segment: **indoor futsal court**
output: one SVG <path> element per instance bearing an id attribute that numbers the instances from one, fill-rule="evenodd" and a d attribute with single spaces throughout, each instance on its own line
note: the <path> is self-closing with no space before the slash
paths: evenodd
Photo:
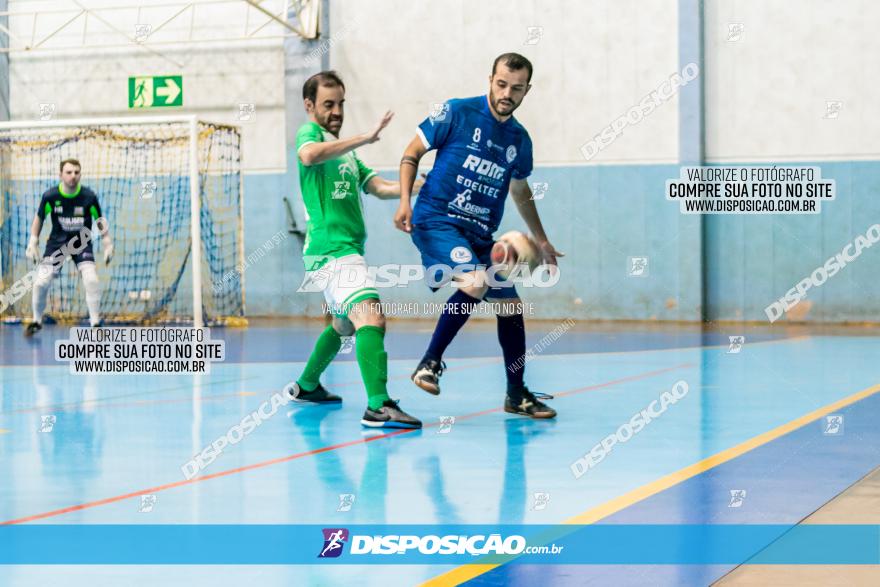
<path id="1" fill-rule="evenodd" d="M 395 585 L 805 586 L 880 585 L 880 249 L 880 183 L 876 21 L 880 8 L 863 1 L 712 0 L 437 2 L 326 0 L 0 0 L 0 586 L 275 586 Z"/>

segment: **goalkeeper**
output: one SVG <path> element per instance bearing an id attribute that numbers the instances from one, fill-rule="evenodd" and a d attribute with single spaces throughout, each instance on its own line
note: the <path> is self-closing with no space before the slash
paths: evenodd
<path id="1" fill-rule="evenodd" d="M 387 394 L 387 354 L 384 347 L 385 323 L 373 277 L 363 257 L 366 232 L 360 190 L 384 199 L 400 198 L 399 182 L 385 180 L 363 164 L 353 150 L 376 141 L 393 116 L 388 111 L 370 132 L 343 139 L 338 138 L 344 118 L 345 86 L 335 71 L 325 71 L 308 78 L 303 87 L 304 105 L 310 120 L 299 128 L 296 138 L 300 185 L 306 211 L 307 233 L 304 249 L 306 275 L 300 291 L 322 291 L 333 315 L 333 321 L 320 335 L 300 377 L 284 389 L 293 401 L 328 404 L 341 402 L 340 397 L 327 391 L 320 383 L 319 377 L 341 348 L 341 337 L 354 333 L 356 357 L 368 398 L 368 406 L 361 421 L 364 426 L 378 428 L 421 428 L 421 421 L 403 411 Z M 417 191 L 422 182 L 417 182 L 413 189 Z"/>
<path id="2" fill-rule="evenodd" d="M 26 251 L 27 258 L 39 264 L 32 294 L 33 321 L 25 327 L 25 336 L 32 336 L 41 329 L 48 291 L 54 277 L 58 275 L 68 255 L 72 258 L 82 276 L 91 327 L 101 326 L 100 305 L 101 290 L 95 267 L 95 260 L 92 243 L 96 229 L 101 234 L 104 263 L 109 263 L 113 255 L 113 247 L 106 221 L 102 216 L 97 196 L 92 190 L 80 184 L 81 164 L 75 159 L 66 159 L 60 163 L 60 183 L 43 194 L 36 214 L 31 226 L 30 236 Z M 46 216 L 51 218 L 52 227 L 43 255 L 39 251 L 39 237 Z"/>

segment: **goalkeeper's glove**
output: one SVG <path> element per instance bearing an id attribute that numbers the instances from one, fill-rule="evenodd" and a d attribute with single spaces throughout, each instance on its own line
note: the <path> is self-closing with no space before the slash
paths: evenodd
<path id="1" fill-rule="evenodd" d="M 105 264 L 109 264 L 112 259 L 114 251 L 114 247 L 111 238 L 108 236 L 104 236 L 102 239 L 103 259 Z"/>
<path id="2" fill-rule="evenodd" d="M 26 257 L 31 260 L 35 263 L 39 263 L 41 260 L 41 255 L 39 249 L 39 241 L 38 237 L 31 235 L 29 239 L 28 244 L 26 248 Z"/>

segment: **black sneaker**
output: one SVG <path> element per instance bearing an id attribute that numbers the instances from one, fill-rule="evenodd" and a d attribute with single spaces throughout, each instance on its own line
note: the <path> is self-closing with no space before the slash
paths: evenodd
<path id="1" fill-rule="evenodd" d="M 421 421 L 414 417 L 402 411 L 399 407 L 398 402 L 390 399 L 385 401 L 379 410 L 374 410 L 367 408 L 361 421 L 361 425 L 373 428 L 389 428 L 418 429 L 422 427 Z"/>
<path id="2" fill-rule="evenodd" d="M 538 399 L 553 399 L 552 395 L 540 393 L 535 394 L 529 391 L 527 387 L 524 386 L 518 389 L 509 390 L 504 404 L 505 412 L 527 416 L 537 419 L 550 419 L 556 416 L 557 412 Z"/>
<path id="3" fill-rule="evenodd" d="M 41 323 L 37 322 L 32 322 L 26 326 L 24 333 L 24 337 L 31 337 L 42 329 Z"/>
<path id="4" fill-rule="evenodd" d="M 330 393 L 319 383 L 316 389 L 309 391 L 303 390 L 296 382 L 292 382 L 285 387 L 284 392 L 291 401 L 303 403 L 330 404 L 337 403 L 341 403 L 342 399 L 340 396 Z"/>
<path id="5" fill-rule="evenodd" d="M 431 359 L 421 361 L 411 377 L 412 381 L 419 387 L 425 391 L 434 395 L 440 395 L 439 379 L 446 367 L 445 362 Z"/>

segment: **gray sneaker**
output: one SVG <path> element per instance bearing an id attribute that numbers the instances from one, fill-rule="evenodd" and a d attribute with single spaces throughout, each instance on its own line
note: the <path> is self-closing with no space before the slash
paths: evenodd
<path id="1" fill-rule="evenodd" d="M 384 402 L 381 408 L 375 411 L 367 408 L 361 421 L 361 425 L 373 428 L 389 428 L 418 429 L 422 427 L 421 421 L 414 417 L 402 411 L 399 407 L 398 402 L 390 399 Z"/>
<path id="2" fill-rule="evenodd" d="M 302 403 L 311 403 L 322 404 L 341 403 L 342 399 L 340 396 L 330 393 L 319 383 L 317 388 L 311 391 L 303 390 L 295 381 L 285 387 L 284 392 L 291 401 Z"/>

